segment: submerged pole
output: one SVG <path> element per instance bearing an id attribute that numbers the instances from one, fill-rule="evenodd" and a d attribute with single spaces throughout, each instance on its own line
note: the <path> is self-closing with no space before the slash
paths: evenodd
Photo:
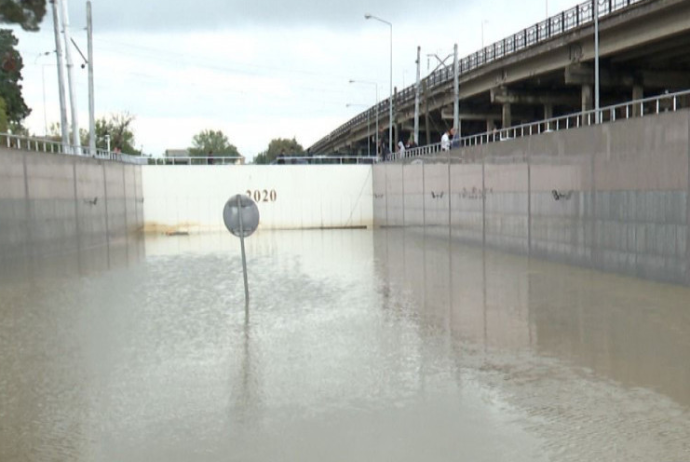
<path id="1" fill-rule="evenodd" d="M 243 221 L 242 212 L 241 196 L 237 194 L 237 203 L 239 219 L 240 238 L 241 246 L 242 261 L 243 271 L 244 285 L 245 297 L 245 313 L 248 317 L 249 301 L 248 278 L 247 273 L 246 257 L 244 239 L 244 225 Z"/>

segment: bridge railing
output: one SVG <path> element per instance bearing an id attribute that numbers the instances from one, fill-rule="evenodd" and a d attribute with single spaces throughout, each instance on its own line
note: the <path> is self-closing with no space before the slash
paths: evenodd
<path id="1" fill-rule="evenodd" d="M 244 158 L 240 156 L 216 156 L 212 157 L 196 156 L 172 156 L 170 157 L 154 157 L 148 158 L 148 164 L 151 165 L 234 165 L 244 163 Z"/>
<path id="2" fill-rule="evenodd" d="M 134 164 L 147 164 L 147 158 L 145 157 L 126 154 L 99 149 L 93 154 L 88 146 L 77 147 L 47 138 L 35 137 L 29 137 L 5 133 L 0 133 L 0 145 L 10 149 L 16 149 L 35 152 L 58 154 L 73 155 Z"/>
<path id="3" fill-rule="evenodd" d="M 336 156 L 317 155 L 313 156 L 290 156 L 276 159 L 271 165 L 327 165 L 372 164 L 378 162 L 378 158 L 373 156 Z M 148 158 L 149 165 L 235 165 L 244 163 L 244 158 L 235 156 L 223 156 L 205 157 L 195 156 L 179 157 Z"/>
<path id="4" fill-rule="evenodd" d="M 557 131 L 567 130 L 596 124 L 598 117 L 600 123 L 610 123 L 615 121 L 676 111 L 690 108 L 690 90 L 686 90 L 632 101 L 600 108 L 598 112 L 594 110 L 585 111 L 523 124 L 455 139 L 451 141 L 452 148 L 474 146 Z M 441 152 L 441 143 L 435 143 L 429 145 L 408 149 L 404 153 L 404 158 L 412 158 L 432 155 Z M 398 161 L 401 156 L 397 156 Z"/>
<path id="5" fill-rule="evenodd" d="M 592 23 L 594 18 L 593 11 L 594 1 L 598 1 L 599 7 L 599 18 L 605 17 L 613 13 L 646 0 L 588 0 L 575 6 L 481 49 L 458 61 L 459 74 L 462 75 L 475 70 L 496 60 L 502 59 L 510 55 L 573 30 Z M 369 118 L 375 117 L 376 111 L 376 105 L 351 119 L 317 142 L 315 146 L 326 142 L 332 138 L 348 132 L 352 127 L 363 123 Z M 454 75 L 452 66 L 434 71 L 423 79 L 430 90 L 453 81 Z M 400 104 L 408 102 L 414 99 L 416 94 L 416 84 L 403 89 L 397 94 L 396 103 Z M 389 98 L 378 103 L 378 112 L 384 115 L 388 113 L 390 102 Z"/>

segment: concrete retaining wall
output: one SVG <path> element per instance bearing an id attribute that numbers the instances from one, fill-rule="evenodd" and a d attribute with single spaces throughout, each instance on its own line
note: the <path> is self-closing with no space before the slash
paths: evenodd
<path id="1" fill-rule="evenodd" d="M 131 233 L 143 227 L 141 184 L 141 167 L 119 163 L 72 156 L 4 150 L 0 149 L 0 259 L 43 257 L 104 247 L 126 241 Z"/>
<path id="2" fill-rule="evenodd" d="M 452 236 L 461 241 L 581 265 L 675 283 L 690 284 L 690 203 L 688 199 L 690 183 L 690 112 L 682 111 L 506 141 L 452 151 L 449 155 L 398 164 L 375 165 L 373 177 L 375 224 L 381 226 L 424 226 L 429 232 Z"/>
<path id="3" fill-rule="evenodd" d="M 222 217 L 223 208 L 227 200 L 235 194 L 250 194 L 256 201 L 261 214 L 260 229 L 291 229 L 369 227 L 373 225 L 372 192 L 372 171 L 370 165 L 284 165 L 276 166 L 190 165 L 164 166 L 153 165 L 142 167 L 145 204 L 146 230 L 153 232 L 172 232 L 176 231 L 193 232 L 225 230 Z"/>

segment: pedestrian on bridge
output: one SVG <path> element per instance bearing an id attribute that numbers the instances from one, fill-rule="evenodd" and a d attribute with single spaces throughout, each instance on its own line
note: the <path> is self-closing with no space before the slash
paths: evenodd
<path id="1" fill-rule="evenodd" d="M 444 151 L 449 151 L 450 149 L 450 141 L 454 136 L 455 132 L 455 128 L 451 128 L 445 132 L 442 136 L 441 141 L 441 150 Z"/>

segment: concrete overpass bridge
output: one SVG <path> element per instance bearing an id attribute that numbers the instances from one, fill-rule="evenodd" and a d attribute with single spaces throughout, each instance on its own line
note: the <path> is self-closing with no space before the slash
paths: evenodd
<path id="1" fill-rule="evenodd" d="M 419 97 L 419 145 L 438 143 L 443 132 L 454 124 L 454 105 L 457 92 L 460 133 L 462 137 L 573 113 L 590 111 L 594 106 L 594 0 L 582 3 L 456 61 L 455 65 L 437 70 L 423 79 L 420 83 L 395 92 L 392 99 L 394 140 L 408 140 L 414 134 L 415 102 Z M 690 4 L 690 0 L 599 0 L 600 101 L 603 107 L 690 88 Z M 391 122 L 388 114 L 391 99 L 386 99 L 342 125 L 310 147 L 312 153 L 365 154 L 372 121 L 378 116 L 382 134 L 386 134 Z M 458 77 L 457 91 L 455 81 L 456 65 Z"/>

